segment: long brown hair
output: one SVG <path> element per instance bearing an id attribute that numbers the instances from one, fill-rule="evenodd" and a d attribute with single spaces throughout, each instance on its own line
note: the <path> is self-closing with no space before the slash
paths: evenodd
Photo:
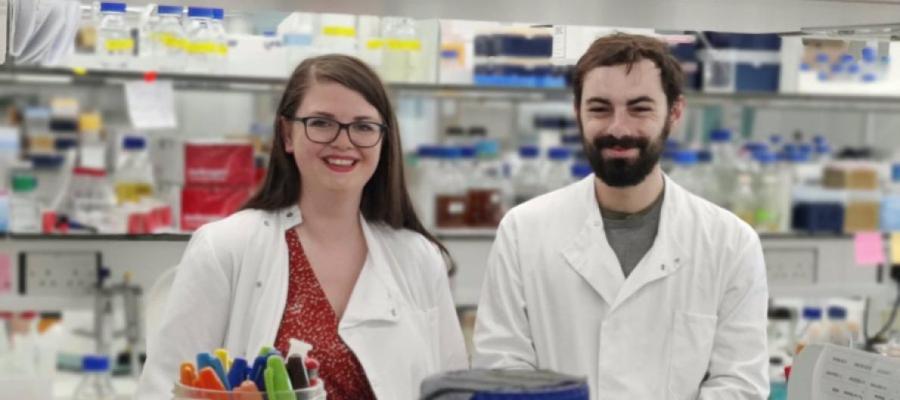
<path id="1" fill-rule="evenodd" d="M 286 152 L 283 138 L 285 125 L 282 118 L 292 116 L 302 102 L 305 94 L 312 84 L 318 82 L 330 82 L 339 84 L 359 93 L 378 111 L 387 128 L 383 138 L 379 162 L 373 175 L 364 187 L 360 206 L 363 216 L 369 221 L 381 222 L 395 229 L 405 228 L 421 234 L 438 247 L 444 255 L 452 269 L 453 264 L 445 247 L 430 233 L 423 226 L 414 210 L 406 185 L 404 175 L 401 143 L 397 119 L 383 84 L 375 72 L 363 62 L 353 57 L 342 55 L 324 55 L 304 60 L 295 68 L 282 96 L 274 123 L 274 133 L 267 175 L 260 189 L 243 205 L 242 209 L 257 209 L 273 211 L 298 204 L 302 188 L 301 176 L 292 154 Z"/>

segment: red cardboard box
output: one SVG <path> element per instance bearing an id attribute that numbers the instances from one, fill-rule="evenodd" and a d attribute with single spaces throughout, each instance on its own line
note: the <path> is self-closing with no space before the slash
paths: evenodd
<path id="1" fill-rule="evenodd" d="M 186 187 L 182 189 L 181 220 L 181 230 L 192 231 L 207 223 L 224 218 L 236 211 L 248 200 L 253 191 L 253 185 L 249 185 L 242 187 Z"/>
<path id="2" fill-rule="evenodd" d="M 252 187 L 255 182 L 255 174 L 254 151 L 252 144 L 240 142 L 206 142 L 198 141 L 185 143 L 185 186 L 200 185 L 215 185 Z"/>

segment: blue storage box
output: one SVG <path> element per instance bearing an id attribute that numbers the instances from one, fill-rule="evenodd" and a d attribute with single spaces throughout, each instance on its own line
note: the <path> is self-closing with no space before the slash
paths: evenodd
<path id="1" fill-rule="evenodd" d="M 742 34 L 706 32 L 705 36 L 711 47 L 704 46 L 698 53 L 698 57 L 702 62 L 703 91 L 730 93 L 737 92 L 777 92 L 779 88 L 781 62 L 780 57 L 781 38 L 777 35 L 767 34 Z"/>
<path id="2" fill-rule="evenodd" d="M 843 232 L 845 210 L 843 205 L 839 203 L 823 202 L 798 202 L 793 206 L 792 226 L 793 230 L 810 233 L 835 233 L 839 234 Z"/>

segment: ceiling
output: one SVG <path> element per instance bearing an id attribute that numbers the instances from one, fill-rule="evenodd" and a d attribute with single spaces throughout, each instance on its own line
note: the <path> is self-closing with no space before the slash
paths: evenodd
<path id="1" fill-rule="evenodd" d="M 176 0 L 167 2 L 201 6 L 216 6 L 235 11 L 287 11 L 334 12 L 358 14 L 406 16 L 425 19 L 431 18 L 580 25 L 645 28 L 665 30 L 710 30 L 759 33 L 766 32 L 792 32 L 807 27 L 826 27 L 900 23 L 900 0 L 555 0 L 365 0 L 361 1 L 341 0 L 257 0 L 250 2 L 243 0 Z M 145 4 L 151 1 L 129 0 L 129 4 Z"/>

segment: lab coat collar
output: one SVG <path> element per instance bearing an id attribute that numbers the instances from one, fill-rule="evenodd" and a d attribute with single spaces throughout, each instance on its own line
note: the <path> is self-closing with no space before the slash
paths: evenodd
<path id="1" fill-rule="evenodd" d="M 589 211 L 588 215 L 572 243 L 563 250 L 563 255 L 569 264 L 610 306 L 610 311 L 616 308 L 646 285 L 674 273 L 687 263 L 687 258 L 679 243 L 677 226 L 690 221 L 679 221 L 678 208 L 684 204 L 682 189 L 665 176 L 665 194 L 662 207 L 658 232 L 651 248 L 638 264 L 626 280 L 618 259 L 607 240 L 599 207 L 595 194 L 594 183 L 595 176 L 591 175 L 578 183 L 579 207 L 586 207 Z"/>
<path id="2" fill-rule="evenodd" d="M 383 238 L 360 213 L 360 221 L 366 242 L 368 253 L 365 263 L 354 287 L 344 313 L 339 324 L 339 331 L 370 321 L 397 322 L 399 313 L 396 299 L 397 285 L 391 273 L 389 263 L 395 261 L 388 255 L 383 242 Z M 298 206 L 294 205 L 278 211 L 278 223 L 282 232 L 293 228 L 303 222 L 302 215 Z"/>

